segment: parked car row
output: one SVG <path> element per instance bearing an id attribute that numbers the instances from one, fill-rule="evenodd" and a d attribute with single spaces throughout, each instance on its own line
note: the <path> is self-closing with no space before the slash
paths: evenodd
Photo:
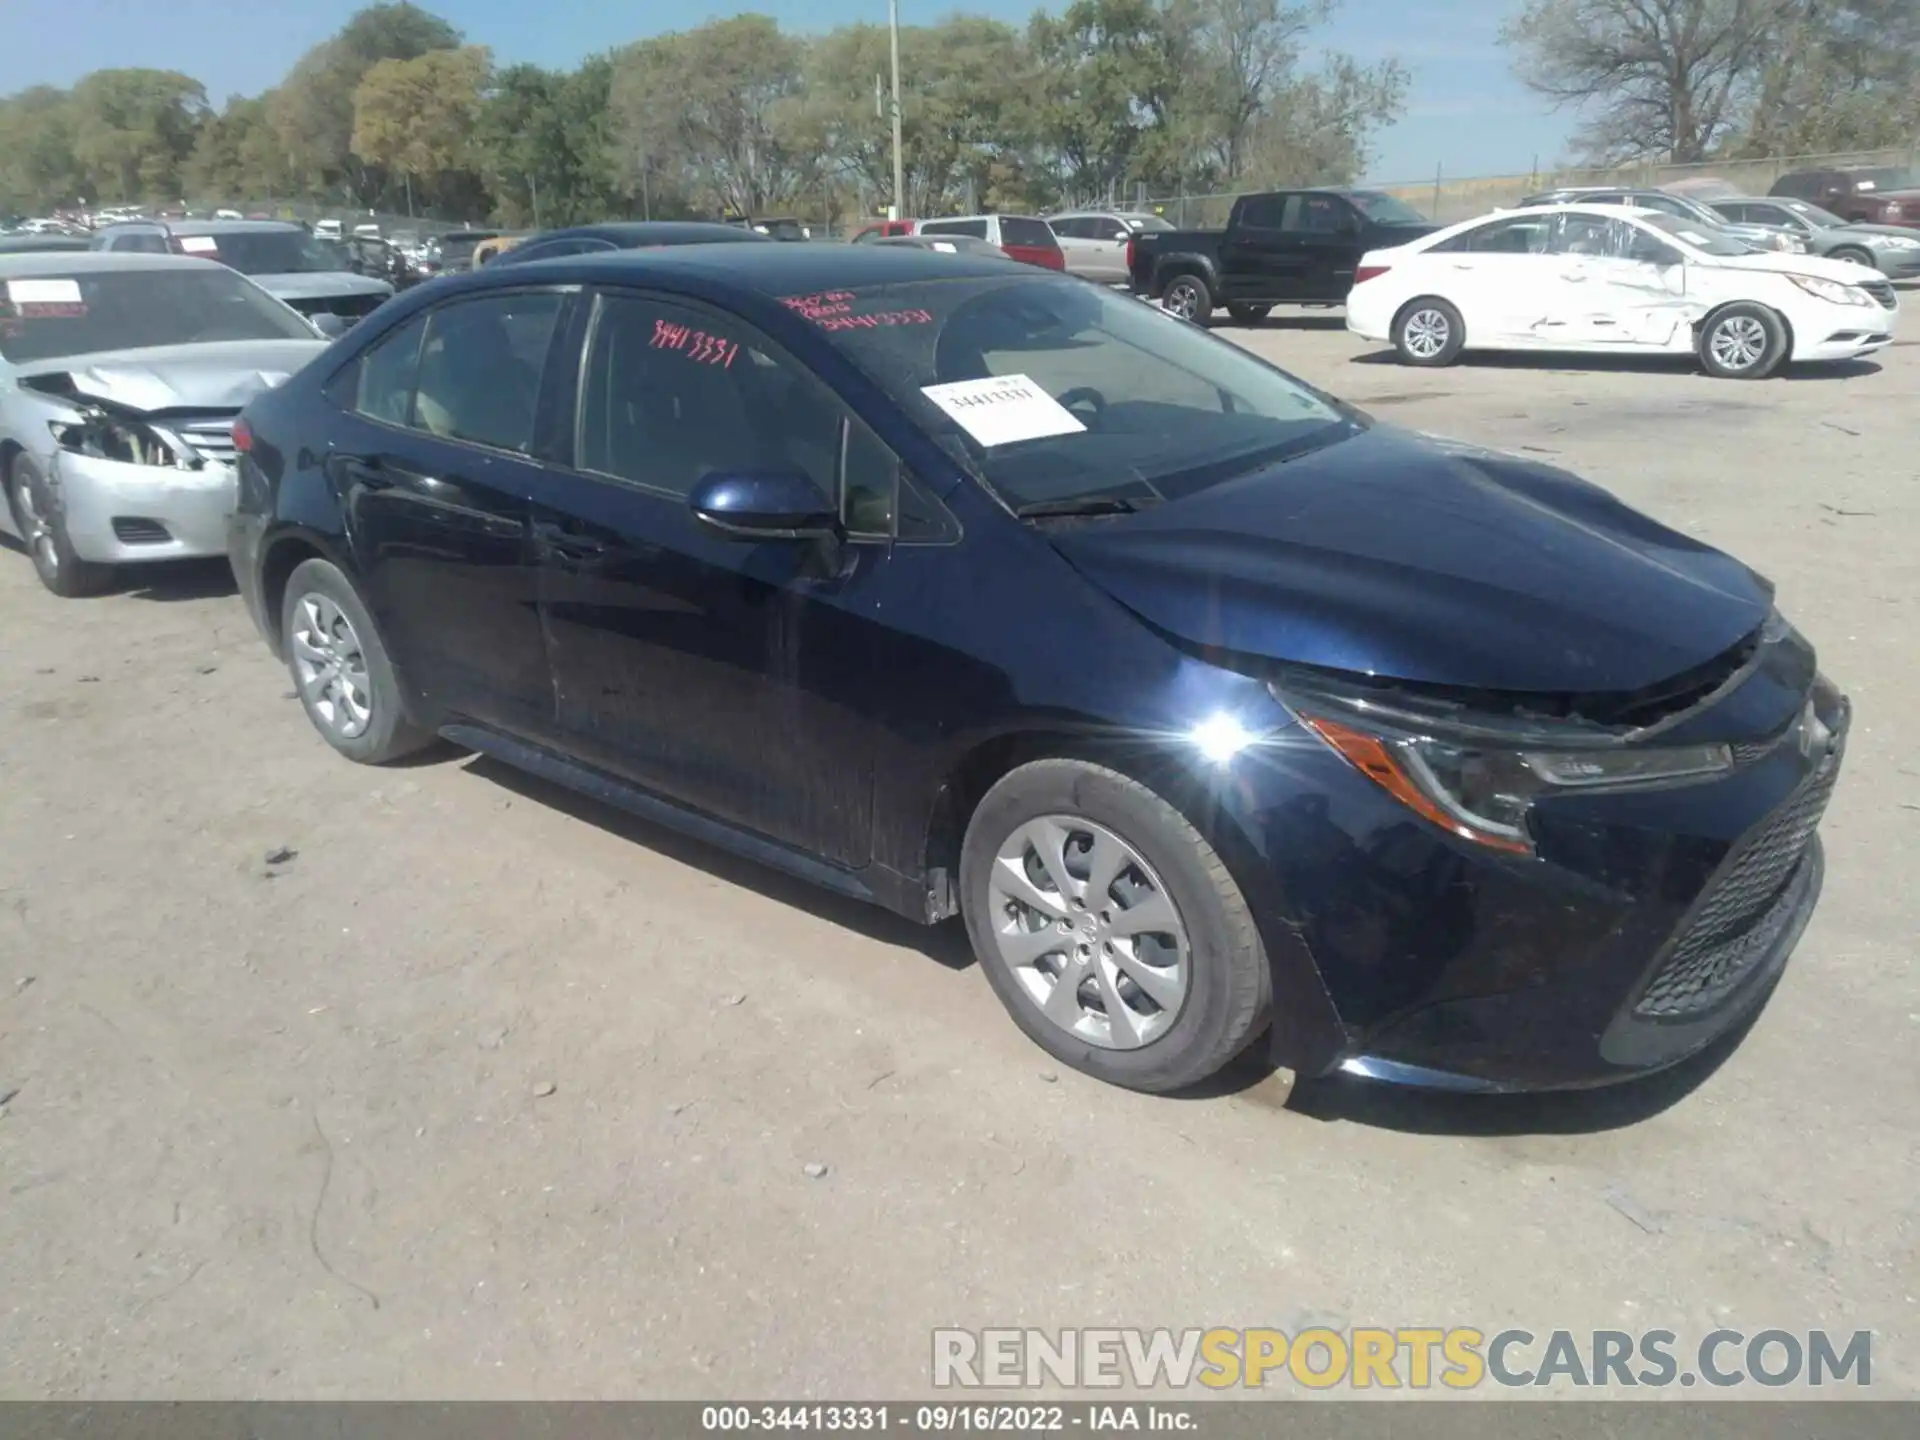
<path id="1" fill-rule="evenodd" d="M 0 438 L 11 518 L 49 589 L 72 596 L 100 587 L 113 563 L 225 548 L 248 610 L 326 744 L 359 763 L 395 761 L 440 736 L 925 925 L 960 916 L 986 978 L 1021 1029 L 1064 1064 L 1146 1092 L 1194 1085 L 1260 1042 L 1278 1066 L 1458 1090 L 1603 1084 L 1672 1064 L 1740 1024 L 1766 1000 L 1821 891 L 1820 819 L 1837 777 L 1851 712 L 1757 574 L 1558 470 L 1385 427 L 1205 330 L 1100 285 L 973 251 L 985 236 L 915 232 L 844 247 L 589 226 L 570 253 L 535 253 L 552 235 L 387 302 L 335 342 L 231 265 L 145 248 L 0 257 Z M 1558 205 L 1480 221 L 1560 235 L 1581 215 L 1688 246 L 1669 219 L 1612 207 Z"/>

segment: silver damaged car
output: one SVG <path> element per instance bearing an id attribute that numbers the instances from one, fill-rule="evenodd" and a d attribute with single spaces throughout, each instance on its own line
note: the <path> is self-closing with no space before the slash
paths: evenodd
<path id="1" fill-rule="evenodd" d="M 226 525 L 235 503 L 232 423 L 249 398 L 289 377 L 327 347 L 314 324 L 237 272 L 218 263 L 181 256 L 56 252 L 0 256 L 0 480 L 6 488 L 0 526 L 21 541 L 47 589 L 66 597 L 95 593 L 111 584 L 116 565 L 226 554 Z"/>

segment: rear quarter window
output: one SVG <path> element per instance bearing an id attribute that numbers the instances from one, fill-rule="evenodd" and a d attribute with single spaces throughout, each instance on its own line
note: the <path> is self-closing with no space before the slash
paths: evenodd
<path id="1" fill-rule="evenodd" d="M 974 238 L 985 239 L 987 235 L 987 223 L 985 219 L 970 220 L 933 221 L 921 223 L 920 234 L 953 234 L 970 236 Z"/>
<path id="2" fill-rule="evenodd" d="M 1021 217 L 1001 217 L 1000 226 L 1003 244 L 1016 246 L 1046 248 L 1056 245 L 1057 240 L 1049 226 L 1043 221 Z"/>

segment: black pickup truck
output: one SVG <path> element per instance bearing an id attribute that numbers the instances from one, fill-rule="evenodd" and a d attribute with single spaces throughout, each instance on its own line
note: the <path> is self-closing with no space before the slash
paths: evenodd
<path id="1" fill-rule="evenodd" d="M 1368 251 L 1401 245 L 1438 228 L 1406 203 L 1380 191 L 1323 187 L 1245 195 L 1235 201 L 1225 230 L 1178 230 L 1136 233 L 1128 248 L 1129 284 L 1133 293 L 1153 298 L 1179 316 L 1204 325 L 1222 304 L 1236 323 L 1251 324 L 1265 316 L 1273 304 L 1341 305 L 1352 286 L 1358 261 Z"/>

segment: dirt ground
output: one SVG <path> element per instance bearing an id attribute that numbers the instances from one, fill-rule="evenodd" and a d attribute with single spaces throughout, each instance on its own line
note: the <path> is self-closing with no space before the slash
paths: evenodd
<path id="1" fill-rule="evenodd" d="M 1512 448 L 1570 467 L 1759 566 L 1859 709 L 1847 767 L 1827 823 L 1828 892 L 1772 1003 L 1742 1041 L 1660 1080 L 1594 1095 L 1434 1100 L 1333 1082 L 1296 1087 L 1251 1067 L 1207 1099 L 1145 1099 L 1060 1071 L 1006 1020 L 953 926 L 925 933 L 465 756 L 379 772 L 345 764 L 313 734 L 218 565 L 143 575 L 124 593 L 79 603 L 46 596 L 21 555 L 0 555 L 0 1096 L 0 1394 L 16 1397 L 874 1397 L 927 1392 L 932 1326 L 1474 1325 L 1483 1328 L 1872 1329 L 1874 1394 L 1920 1394 L 1920 1250 L 1916 1250 L 1920 889 L 1920 338 L 1863 365 L 1753 385 L 1706 380 L 1683 366 L 1482 361 L 1431 374 L 1379 362 L 1324 314 L 1228 333 L 1389 421 Z"/>

